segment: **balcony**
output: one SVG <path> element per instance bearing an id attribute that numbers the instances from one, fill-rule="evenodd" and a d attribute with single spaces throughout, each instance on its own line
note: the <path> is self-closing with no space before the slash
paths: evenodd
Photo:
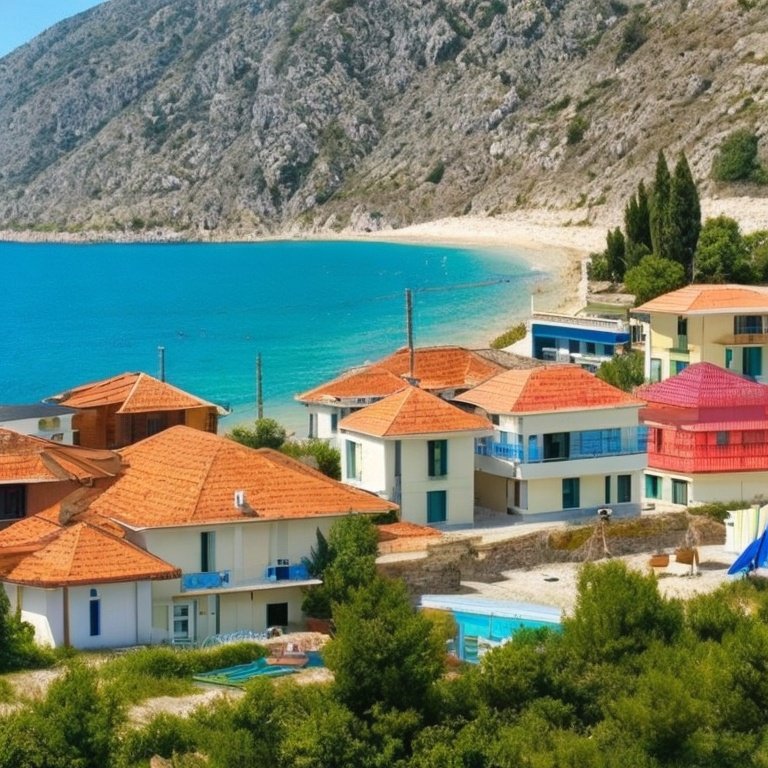
<path id="1" fill-rule="evenodd" d="M 679 334 L 676 338 L 672 347 L 668 351 L 680 354 L 687 354 L 690 352 L 688 340 L 688 335 Z"/>
<path id="2" fill-rule="evenodd" d="M 311 577 L 306 566 L 302 563 L 291 565 L 286 562 L 279 561 L 274 564 L 269 564 L 261 573 L 242 572 L 227 570 L 223 570 L 211 572 L 193 572 L 181 574 L 181 592 L 231 592 L 271 588 L 292 583 L 304 585 L 319 584 L 319 580 Z"/>

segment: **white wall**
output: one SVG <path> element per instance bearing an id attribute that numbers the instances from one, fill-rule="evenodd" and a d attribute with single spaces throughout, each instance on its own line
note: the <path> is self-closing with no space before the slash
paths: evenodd
<path id="1" fill-rule="evenodd" d="M 71 445 L 74 441 L 74 433 L 72 427 L 72 419 L 73 413 L 57 416 L 59 420 L 59 427 L 46 430 L 39 430 L 40 418 L 19 419 L 0 421 L 0 428 L 12 430 L 21 434 L 40 437 L 47 439 L 52 439 L 56 435 L 62 435 L 60 442 Z"/>

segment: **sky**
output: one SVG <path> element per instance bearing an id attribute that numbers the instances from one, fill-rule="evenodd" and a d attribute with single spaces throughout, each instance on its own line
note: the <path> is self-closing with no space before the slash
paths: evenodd
<path id="1" fill-rule="evenodd" d="M 0 0 L 0 58 L 34 37 L 55 23 L 96 5 L 100 4 L 101 0 Z"/>

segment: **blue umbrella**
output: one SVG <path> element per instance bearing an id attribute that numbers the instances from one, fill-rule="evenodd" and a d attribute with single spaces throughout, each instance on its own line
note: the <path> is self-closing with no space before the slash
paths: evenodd
<path id="1" fill-rule="evenodd" d="M 728 570 L 728 575 L 734 575 L 746 573 L 755 570 L 768 564 L 768 527 L 761 535 L 747 546 Z"/>

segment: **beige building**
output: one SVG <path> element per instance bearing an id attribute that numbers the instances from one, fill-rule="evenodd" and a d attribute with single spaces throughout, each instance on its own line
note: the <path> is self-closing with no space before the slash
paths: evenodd
<path id="1" fill-rule="evenodd" d="M 645 377 L 652 382 L 660 381 L 680 373 L 689 363 L 708 362 L 729 370 L 747 375 L 761 382 L 768 381 L 768 286 L 718 285 L 694 284 L 660 296 L 632 310 L 632 315 L 642 321 L 645 327 Z"/>

